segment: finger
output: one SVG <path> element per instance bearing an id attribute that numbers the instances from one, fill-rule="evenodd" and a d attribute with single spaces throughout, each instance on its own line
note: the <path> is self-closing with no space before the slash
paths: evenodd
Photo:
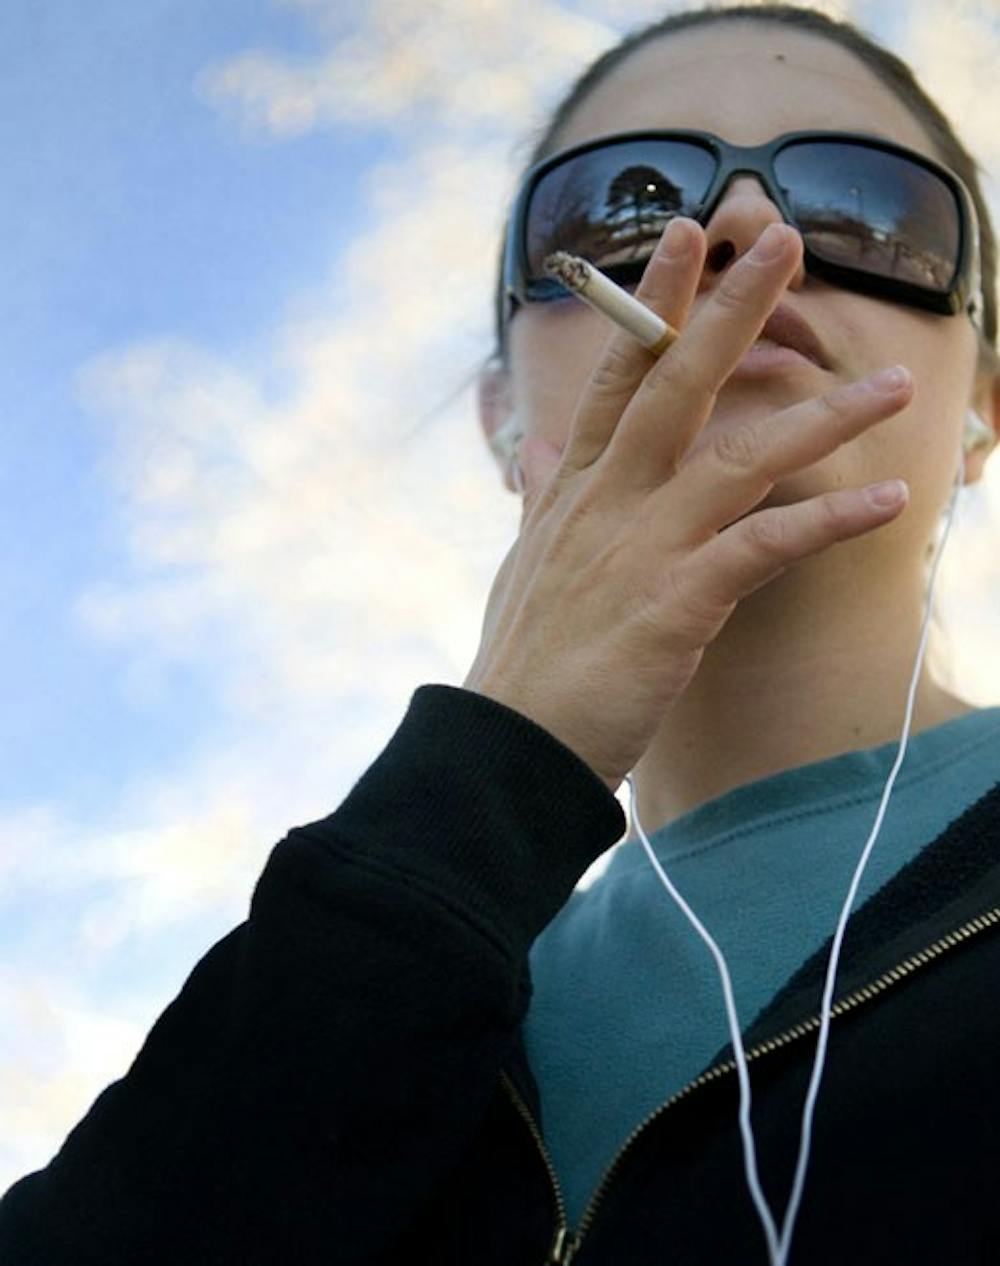
<path id="1" fill-rule="evenodd" d="M 676 537 L 679 544 L 702 541 L 749 512 L 769 493 L 777 481 L 816 463 L 878 423 L 900 412 L 912 400 L 913 382 L 907 370 L 900 366 L 903 377 L 895 381 L 880 381 L 880 374 L 843 386 L 769 416 L 758 418 L 736 429 L 722 430 L 681 468 L 675 479 L 662 489 L 664 519 L 683 534 Z"/>
<path id="2" fill-rule="evenodd" d="M 678 616 L 683 637 L 696 639 L 694 645 L 704 645 L 714 637 L 739 600 L 745 598 L 797 562 L 836 543 L 862 535 L 893 520 L 904 510 L 908 497 L 908 486 L 899 479 L 862 488 L 832 492 L 789 506 L 766 509 L 733 524 L 669 571 L 669 591 L 662 596 L 671 608 L 670 620 L 677 627 Z"/>
<path id="3" fill-rule="evenodd" d="M 604 452 L 626 406 L 656 358 L 631 335 L 616 329 L 607 341 L 596 366 L 582 393 L 576 410 L 564 456 L 564 468 L 569 471 L 585 470 Z M 687 321 L 703 266 L 706 250 L 706 238 L 701 226 L 687 217 L 677 217 L 669 223 L 646 267 L 635 296 L 676 329 L 682 329 Z"/>
<path id="4" fill-rule="evenodd" d="M 630 400 L 610 446 L 612 459 L 652 487 L 671 476 L 709 417 L 719 390 L 758 336 L 801 263 L 803 244 L 798 232 L 785 224 L 770 224 L 750 250 L 728 272 L 694 314 L 681 337 L 651 367 Z"/>

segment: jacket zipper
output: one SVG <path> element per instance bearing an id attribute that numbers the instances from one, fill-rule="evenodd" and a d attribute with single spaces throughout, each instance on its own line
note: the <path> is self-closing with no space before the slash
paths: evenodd
<path id="1" fill-rule="evenodd" d="M 659 1106 L 636 1126 L 615 1155 L 590 1198 L 575 1232 L 568 1226 L 565 1202 L 560 1183 L 540 1130 L 530 1110 L 506 1073 L 501 1072 L 501 1082 L 530 1131 L 546 1168 L 554 1194 L 557 1213 L 557 1229 L 545 1266 L 569 1266 L 590 1226 L 625 1154 L 641 1133 L 667 1110 L 696 1089 L 737 1070 L 733 1060 L 710 1068 Z M 995 907 L 909 957 L 834 1005 L 831 1014 L 835 1018 L 874 998 L 951 949 L 990 927 L 1000 924 L 1000 907 Z M 821 1017 L 815 1014 L 745 1053 L 748 1061 L 781 1048 L 819 1028 Z"/>
<path id="2" fill-rule="evenodd" d="M 568 1226 L 567 1212 L 563 1192 L 554 1166 L 537 1123 L 529 1108 L 506 1072 L 501 1071 L 500 1080 L 509 1097 L 530 1131 L 548 1174 L 555 1201 L 557 1217 L 557 1226 L 555 1236 L 544 1266 L 567 1266 L 575 1250 L 575 1236 Z"/>

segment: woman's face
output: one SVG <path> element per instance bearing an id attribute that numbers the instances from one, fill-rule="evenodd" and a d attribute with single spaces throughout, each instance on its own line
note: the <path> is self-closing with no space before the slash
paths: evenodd
<path id="1" fill-rule="evenodd" d="M 717 428 L 731 427 L 758 414 L 777 411 L 900 361 L 915 377 L 915 395 L 907 409 L 776 487 L 767 502 L 796 500 L 823 490 L 901 476 L 911 485 L 908 532 L 926 542 L 953 479 L 965 411 L 971 405 L 978 341 L 968 316 L 946 317 L 837 288 L 800 270 L 782 300 L 809 322 L 828 354 L 829 370 L 812 365 L 778 369 L 764 377 L 731 379 L 724 385 L 696 448 Z M 642 128 L 689 128 L 706 130 L 736 144 L 760 144 L 784 132 L 806 129 L 839 129 L 879 134 L 941 161 L 917 122 L 877 77 L 848 51 L 820 37 L 775 26 L 733 22 L 662 37 L 639 49 L 594 89 L 573 114 L 553 148 L 558 150 L 600 135 Z M 511 323 L 507 397 L 525 434 L 538 434 L 561 448 L 566 443 L 576 402 L 610 332 L 606 321 L 577 300 L 519 307 Z M 783 217 L 754 176 L 734 178 L 705 228 L 709 248 L 694 311 L 707 299 L 734 261 L 749 249 L 766 225 Z"/>

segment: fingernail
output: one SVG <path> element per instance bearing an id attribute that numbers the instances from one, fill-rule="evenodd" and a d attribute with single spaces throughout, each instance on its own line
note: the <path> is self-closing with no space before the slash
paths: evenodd
<path id="1" fill-rule="evenodd" d="M 909 489 L 905 481 L 898 479 L 894 479 L 869 486 L 865 490 L 867 498 L 872 505 L 878 508 L 890 508 L 908 501 Z"/>
<path id="2" fill-rule="evenodd" d="M 759 261 L 768 261 L 776 258 L 783 252 L 787 236 L 782 225 L 771 224 L 764 232 L 753 247 L 752 256 Z"/>
<path id="3" fill-rule="evenodd" d="M 889 393 L 900 389 L 910 381 L 910 373 L 903 365 L 898 365 L 881 370 L 870 379 L 871 384 L 875 389 Z"/>
<path id="4" fill-rule="evenodd" d="M 676 258 L 684 254 L 688 248 L 688 238 L 689 232 L 685 218 L 676 218 L 670 221 L 664 233 L 663 244 L 663 254 L 665 258 Z"/>

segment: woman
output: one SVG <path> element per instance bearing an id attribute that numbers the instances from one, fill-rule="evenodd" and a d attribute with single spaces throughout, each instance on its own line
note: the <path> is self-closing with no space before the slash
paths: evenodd
<path id="1" fill-rule="evenodd" d="M 638 819 L 729 953 L 751 1064 L 760 1184 L 780 1223 L 791 1187 L 830 934 L 894 755 L 922 622 L 927 546 L 948 503 L 966 426 L 965 479 L 979 478 L 999 411 L 992 234 L 970 159 L 898 63 L 849 29 L 794 8 L 695 14 L 661 24 L 593 66 L 555 118 L 536 155 L 604 156 L 605 167 L 556 165 L 548 202 L 521 197 L 500 288 L 501 361 L 482 381 L 486 433 L 524 437 L 502 453 L 510 486 L 525 489 L 523 526 L 491 593 L 480 650 L 463 687 L 421 686 L 396 734 L 338 811 L 281 841 L 256 887 L 248 919 L 203 958 L 123 1079 L 106 1089 L 47 1169 L 20 1180 L 0 1203 L 0 1261 L 18 1266 L 78 1263 L 761 1262 L 789 1256 L 764 1236 L 743 1170 L 736 1079 L 712 962 L 630 839 L 590 890 L 570 896 L 585 868 L 625 834 L 615 789 L 632 774 Z M 809 1171 L 789 1260 L 800 1262 L 993 1262 L 1000 1248 L 995 1205 L 1000 871 L 995 862 L 999 710 L 973 710 L 919 672 L 910 747 L 845 943 Z M 658 361 L 573 300 L 549 301 L 527 243 L 582 247 L 626 282 L 649 260 L 636 294 L 682 333 Z M 683 177 L 711 151 L 649 146 L 685 138 L 646 137 L 633 155 L 591 141 L 649 129 L 699 130 L 741 148 L 808 131 L 794 163 L 737 172 L 702 216 Z M 908 372 L 876 386 L 871 376 L 898 363 Z M 981 297 L 972 228 L 980 219 Z"/>

